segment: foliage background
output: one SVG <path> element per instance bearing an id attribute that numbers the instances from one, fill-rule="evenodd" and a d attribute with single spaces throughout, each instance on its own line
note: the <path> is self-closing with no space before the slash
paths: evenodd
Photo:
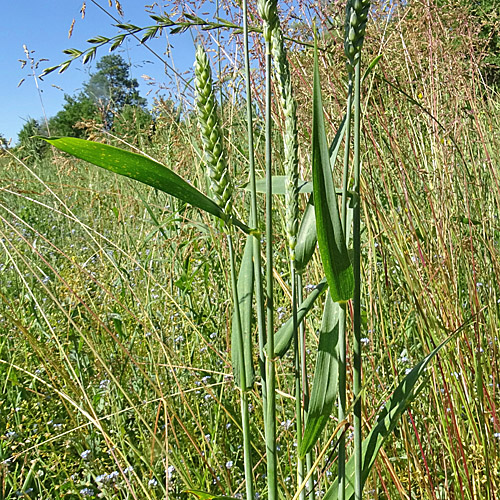
<path id="1" fill-rule="evenodd" d="M 162 194 L 128 182 L 58 154 L 31 137 L 45 130 L 35 119 L 21 131 L 15 159 L 4 155 L 1 159 L 0 224 L 1 264 L 0 299 L 1 352 L 0 455 L 0 497 L 63 498 L 166 498 L 182 498 L 186 486 L 234 496 L 242 492 L 243 465 L 237 401 L 229 359 L 230 319 L 226 245 L 208 218 Z M 368 426 L 403 374 L 448 334 L 471 319 L 471 323 L 429 371 L 429 382 L 385 448 L 369 480 L 367 498 L 486 498 L 486 483 L 494 496 L 500 483 L 498 329 L 499 317 L 499 106 L 493 62 L 499 56 L 494 3 L 474 4 L 474 18 L 464 2 L 441 4 L 410 2 L 405 7 L 392 3 L 393 15 L 375 15 L 368 29 L 366 63 L 379 53 L 384 55 L 364 90 L 363 268 L 365 308 L 365 420 Z M 184 175 L 203 191 L 207 184 L 201 164 L 201 145 L 191 108 L 189 86 L 178 101 L 158 99 L 154 110 L 148 113 L 123 65 L 118 95 L 100 77 L 80 95 L 68 97 L 62 111 L 51 120 L 55 129 L 123 146 L 122 139 Z M 342 53 L 343 5 L 313 6 L 306 3 L 283 4 L 282 15 L 290 37 L 310 41 L 311 18 L 317 14 L 323 28 L 322 82 L 331 134 L 340 121 L 345 93 Z M 240 187 L 247 181 L 247 152 L 239 60 L 228 62 L 216 31 L 199 33 L 211 52 L 218 73 L 224 125 L 234 179 Z M 279 369 L 279 404 L 280 486 L 285 498 L 294 496 L 291 386 L 292 359 L 284 358 Z M 299 105 L 302 177 L 309 177 L 310 151 L 311 50 L 301 44 L 290 42 L 290 58 Z M 289 316 L 286 242 L 277 236 L 277 325 Z M 262 118 L 262 48 L 256 34 L 254 82 L 257 117 L 255 128 L 258 169 L 263 167 Z M 257 392 L 250 394 L 257 484 L 264 485 L 261 402 Z M 336 472 L 333 453 L 322 462 L 317 491 L 324 491 Z M 315 347 L 320 307 L 307 320 L 308 342 Z M 280 143 L 282 118 L 278 107 L 274 110 L 276 143 Z M 315 265 L 305 277 L 307 285 L 315 285 L 322 277 Z M 247 194 L 241 189 L 237 211 L 247 214 Z M 277 200 L 275 215 L 277 226 L 285 219 L 281 200 Z M 238 17 L 230 3 L 224 15 Z M 485 43 L 486 31 L 496 43 Z"/>

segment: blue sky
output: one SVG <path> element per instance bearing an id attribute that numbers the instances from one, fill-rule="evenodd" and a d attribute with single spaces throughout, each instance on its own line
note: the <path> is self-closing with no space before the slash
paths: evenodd
<path id="1" fill-rule="evenodd" d="M 88 0 L 85 19 L 81 19 L 80 10 L 84 0 L 32 0 L 18 3 L 12 0 L 0 0 L 0 66 L 1 70 L 0 87 L 0 134 L 15 141 L 19 131 L 27 118 L 41 119 L 43 115 L 40 99 L 28 64 L 23 70 L 18 59 L 26 59 L 22 44 L 27 46 L 36 60 L 43 58 L 50 59 L 39 64 L 38 75 L 44 68 L 55 65 L 67 59 L 62 50 L 68 48 L 84 49 L 88 38 L 98 35 L 112 36 L 119 31 L 111 25 L 115 22 Z M 75 61 L 63 75 L 54 72 L 46 76 L 39 84 L 46 113 L 49 117 L 54 115 L 61 109 L 65 93 L 70 95 L 78 92 L 84 81 L 89 80 L 88 72 L 92 70 L 92 65 L 83 66 L 80 61 Z M 141 94 L 145 96 L 151 90 L 149 102 L 157 87 L 147 85 L 141 75 L 147 75 L 159 83 L 172 84 L 170 77 L 165 74 L 164 65 L 136 41 L 132 39 L 116 52 L 132 63 L 131 74 L 139 81 Z M 172 55 L 176 69 L 182 72 L 191 69 L 194 59 L 193 35 L 188 33 L 168 37 L 173 46 Z M 139 26 L 154 24 L 143 7 L 153 2 L 137 0 L 120 0 L 124 13 L 123 22 L 130 22 Z M 151 41 L 151 47 L 162 55 L 166 52 L 167 40 L 163 38 Z M 109 12 L 118 17 L 116 10 L 108 7 L 108 0 L 97 0 Z M 68 32 L 73 19 L 75 23 L 72 37 L 68 40 Z M 108 54 L 108 48 L 101 48 L 98 57 Z M 19 82 L 24 78 L 24 83 L 18 87 Z"/>

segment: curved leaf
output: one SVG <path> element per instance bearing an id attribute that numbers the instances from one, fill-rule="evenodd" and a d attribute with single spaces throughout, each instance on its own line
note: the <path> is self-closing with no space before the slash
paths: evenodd
<path id="1" fill-rule="evenodd" d="M 279 357 L 283 357 L 290 347 L 293 337 L 293 319 L 291 316 L 278 330 L 275 335 L 275 354 Z M 314 304 L 317 298 L 327 289 L 328 285 L 326 279 L 323 279 L 311 292 L 305 300 L 301 304 L 297 312 L 297 326 L 301 323 Z"/>
<path id="2" fill-rule="evenodd" d="M 327 280 L 329 284 L 332 300 L 336 302 L 343 302 L 352 298 L 354 289 L 354 279 L 352 266 L 348 254 L 337 202 L 330 164 L 330 157 L 325 128 L 318 66 L 317 49 L 314 59 L 313 107 L 312 156 L 313 189 L 315 202 L 316 225 L 319 248 Z"/>
<path id="3" fill-rule="evenodd" d="M 251 230 L 244 224 L 233 218 L 229 218 L 217 204 L 171 170 L 157 162 L 144 156 L 104 144 L 71 137 L 39 137 L 55 147 L 76 157 L 115 173 L 131 178 L 158 189 L 217 217 L 227 222 L 231 222 L 249 234 Z"/>
<path id="4" fill-rule="evenodd" d="M 231 346 L 232 364 L 234 375 L 235 384 L 242 389 L 251 389 L 254 383 L 255 377 L 252 352 L 252 337 L 251 339 L 253 313 L 252 307 L 254 283 L 253 242 L 252 237 L 248 237 L 245 247 L 238 278 L 237 285 L 243 341 L 243 346 L 240 342 L 240 336 L 236 319 L 236 312 L 233 313 L 232 326 L 232 339 Z M 246 388 L 240 387 L 240 362 L 239 349 L 243 349 L 243 353 L 245 374 Z"/>
<path id="5" fill-rule="evenodd" d="M 313 195 L 311 195 L 308 200 L 300 225 L 297 238 L 297 244 L 295 252 L 296 256 L 295 264 L 298 272 L 303 272 L 314 253 L 317 241 L 316 222 L 314 207 Z M 330 146 L 329 150 L 330 158 L 330 164 L 332 169 L 335 164 L 338 154 L 341 142 L 345 135 L 346 127 L 346 114 L 344 117 Z M 342 189 L 336 189 L 336 195 L 342 195 Z M 348 191 L 348 196 L 351 194 Z"/>
<path id="6" fill-rule="evenodd" d="M 328 292 L 325 304 L 320 332 L 318 351 L 307 417 L 304 434 L 299 452 L 299 456 L 303 457 L 312 449 L 329 419 L 338 393 L 338 372 L 339 368 L 338 361 L 338 351 L 340 306 L 337 302 L 333 302 Z"/>
<path id="7" fill-rule="evenodd" d="M 449 343 L 462 328 L 460 328 L 444 341 L 428 355 L 417 364 L 403 379 L 389 399 L 377 418 L 377 422 L 362 444 L 362 484 L 363 486 L 379 452 L 385 440 L 395 428 L 400 418 L 418 393 L 424 387 L 424 380 L 417 387 L 417 383 L 425 372 L 427 365 L 442 348 Z M 351 456 L 346 465 L 346 477 L 345 500 L 350 500 L 354 498 L 354 485 L 355 473 L 354 456 Z M 326 492 L 323 500 L 338 500 L 338 479 L 336 479 Z"/>

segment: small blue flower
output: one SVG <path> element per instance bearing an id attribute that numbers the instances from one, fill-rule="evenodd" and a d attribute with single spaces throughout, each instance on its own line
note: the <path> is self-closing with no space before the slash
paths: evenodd
<path id="1" fill-rule="evenodd" d="M 110 380 L 108 379 L 104 379 L 100 381 L 99 385 L 99 389 L 103 390 L 107 389 L 110 383 Z"/>
<path id="2" fill-rule="evenodd" d="M 117 471 L 112 471 L 108 476 L 108 480 L 111 481 L 115 479 L 119 476 L 119 472 Z"/>
<path id="3" fill-rule="evenodd" d="M 154 478 L 153 478 L 148 481 L 148 485 L 149 487 L 153 487 L 153 488 L 157 486 L 158 484 L 157 480 Z"/>
<path id="4" fill-rule="evenodd" d="M 171 464 L 168 468 L 168 478 L 169 480 L 172 479 L 173 474 L 175 471 L 175 467 L 172 465 Z"/>
<path id="5" fill-rule="evenodd" d="M 94 490 L 90 488 L 87 487 L 80 490 L 80 494 L 83 496 L 94 496 Z"/>
<path id="6" fill-rule="evenodd" d="M 91 453 L 91 451 L 90 450 L 86 450 L 82 452 L 81 455 L 80 455 L 83 460 L 87 460 L 89 457 Z"/>

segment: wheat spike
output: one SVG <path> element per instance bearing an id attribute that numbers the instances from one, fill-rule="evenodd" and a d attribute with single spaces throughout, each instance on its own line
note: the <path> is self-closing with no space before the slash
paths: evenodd
<path id="1" fill-rule="evenodd" d="M 366 25 L 368 17 L 368 13 L 370 6 L 370 0 L 348 0 L 346 7 L 346 17 L 345 32 L 344 47 L 347 60 L 348 71 L 352 72 L 360 56 L 361 49 L 364 41 Z"/>
<path id="2" fill-rule="evenodd" d="M 284 143 L 284 164 L 287 180 L 285 197 L 286 211 L 286 229 L 291 260 L 295 261 L 295 251 L 298 227 L 298 152 L 296 102 L 293 96 L 291 77 L 286 50 L 283 40 L 282 32 L 278 21 L 275 27 L 271 32 L 271 41 L 274 64 L 280 91 L 280 101 L 283 109 L 285 120 Z"/>
<path id="3" fill-rule="evenodd" d="M 263 21 L 263 32 L 265 41 L 269 43 L 271 42 L 272 31 L 279 25 L 279 20 L 277 10 L 277 0 L 258 0 L 257 5 L 258 11 Z"/>
<path id="4" fill-rule="evenodd" d="M 216 201 L 228 215 L 232 210 L 232 194 L 233 188 L 230 177 L 223 141 L 223 137 L 217 112 L 217 107 L 213 91 L 213 85 L 209 60 L 207 55 L 202 46 L 198 45 L 196 50 L 195 61 L 195 80 L 197 113 L 201 131 L 205 159 L 210 181 L 210 188 Z"/>

